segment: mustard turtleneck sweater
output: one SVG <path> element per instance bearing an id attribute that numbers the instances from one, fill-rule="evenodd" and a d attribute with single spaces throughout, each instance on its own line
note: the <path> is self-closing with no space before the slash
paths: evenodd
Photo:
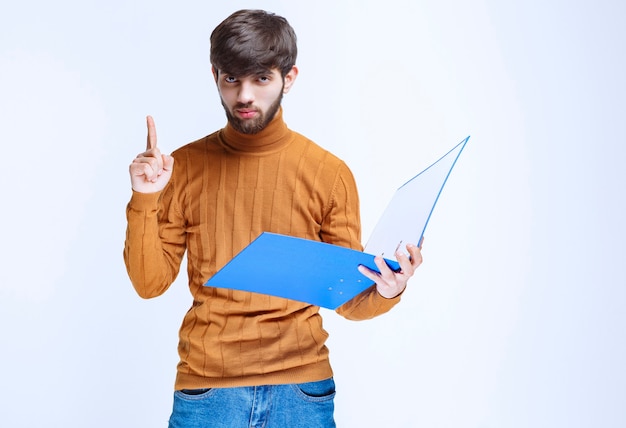
<path id="1" fill-rule="evenodd" d="M 183 255 L 187 251 L 187 269 L 193 302 L 181 325 L 178 348 L 180 357 L 175 385 L 176 389 L 246 386 L 306 382 L 321 380 L 332 376 L 325 340 L 329 334 L 323 329 L 318 307 L 295 301 L 260 294 L 202 286 L 211 276 L 264 231 L 321 241 L 361 250 L 359 204 L 354 178 L 345 163 L 303 136 L 287 128 L 280 111 L 263 131 L 254 135 L 243 135 L 230 126 L 176 150 L 173 176 L 163 192 L 152 194 L 133 193 L 127 208 L 127 229 L 124 258 L 129 276 L 138 294 L 145 298 L 156 297 L 165 292 L 177 276 Z M 388 311 L 401 298 L 385 299 L 372 287 L 339 308 L 337 312 L 348 319 L 359 320 L 371 318 Z"/>

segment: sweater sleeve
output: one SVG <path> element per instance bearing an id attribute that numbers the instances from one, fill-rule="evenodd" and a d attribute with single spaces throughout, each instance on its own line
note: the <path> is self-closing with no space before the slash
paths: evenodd
<path id="1" fill-rule="evenodd" d="M 388 299 L 380 295 L 376 289 L 375 284 L 365 290 L 335 310 L 336 312 L 347 319 L 356 321 L 370 319 L 383 314 L 390 310 L 401 300 L 401 295 Z"/>
<path id="2" fill-rule="evenodd" d="M 360 215 L 358 193 L 356 183 L 352 174 L 348 167 L 344 163 L 338 174 L 329 211 L 322 225 L 322 240 L 337 245 L 344 246 L 362 251 L 360 221 Z M 385 298 L 379 294 L 374 284 L 367 289 L 335 310 L 338 314 L 350 320 L 363 320 L 370 319 L 387 312 L 400 301 L 400 296 L 390 299 Z"/>
<path id="3" fill-rule="evenodd" d="M 175 280 L 180 268 L 180 264 L 185 251 L 185 231 L 182 219 L 175 208 L 172 199 L 172 186 L 168 186 L 163 192 L 151 194 L 133 193 L 126 210 L 127 226 L 125 245 L 123 255 L 129 277 L 137 293 L 143 298 L 151 298 L 163 294 Z"/>

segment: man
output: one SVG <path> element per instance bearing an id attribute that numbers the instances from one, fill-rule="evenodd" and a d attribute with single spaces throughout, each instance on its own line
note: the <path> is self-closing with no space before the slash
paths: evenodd
<path id="1" fill-rule="evenodd" d="M 232 15 L 215 28 L 211 36 L 212 71 L 227 118 L 225 128 L 182 147 L 169 156 L 159 152 L 154 121 L 148 116 L 147 149 L 129 165 L 133 193 L 127 208 L 128 225 L 124 257 L 130 279 L 139 295 L 147 299 L 164 293 L 177 276 L 183 254 L 187 251 L 189 286 L 194 300 L 180 327 L 178 366 L 170 427 L 332 427 L 335 389 L 318 306 L 261 294 L 203 286 L 209 278 L 265 230 L 362 250 L 360 232 L 359 203 L 353 175 L 342 161 L 303 136 L 288 129 L 282 117 L 281 98 L 290 91 L 298 74 L 295 32 L 284 18 L 259 10 L 241 10 Z M 422 261 L 420 249 L 414 245 L 407 246 L 409 256 L 399 252 L 400 272 L 391 271 L 380 257 L 375 258 L 380 273 L 358 267 L 375 285 L 337 309 L 338 313 L 352 320 L 363 320 L 385 313 L 399 301 L 409 279 Z"/>

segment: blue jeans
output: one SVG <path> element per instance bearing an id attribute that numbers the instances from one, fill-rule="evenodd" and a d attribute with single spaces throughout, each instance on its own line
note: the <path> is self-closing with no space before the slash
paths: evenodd
<path id="1" fill-rule="evenodd" d="M 219 388 L 175 391 L 173 410 L 169 423 L 169 428 L 332 428 L 336 426 L 333 418 L 335 389 L 334 379 L 330 378 L 322 381 L 299 384 L 257 386 L 253 387 Z"/>

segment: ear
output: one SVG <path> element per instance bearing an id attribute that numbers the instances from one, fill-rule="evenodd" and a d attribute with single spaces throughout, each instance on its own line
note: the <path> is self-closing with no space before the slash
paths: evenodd
<path id="1" fill-rule="evenodd" d="M 218 72 L 213 65 L 212 67 L 211 65 L 211 70 L 214 77 L 215 82 L 217 83 L 218 77 Z"/>
<path id="2" fill-rule="evenodd" d="M 291 88 L 295 81 L 298 74 L 298 68 L 294 65 L 290 71 L 286 74 L 283 80 L 284 80 L 283 94 L 287 94 Z"/>

